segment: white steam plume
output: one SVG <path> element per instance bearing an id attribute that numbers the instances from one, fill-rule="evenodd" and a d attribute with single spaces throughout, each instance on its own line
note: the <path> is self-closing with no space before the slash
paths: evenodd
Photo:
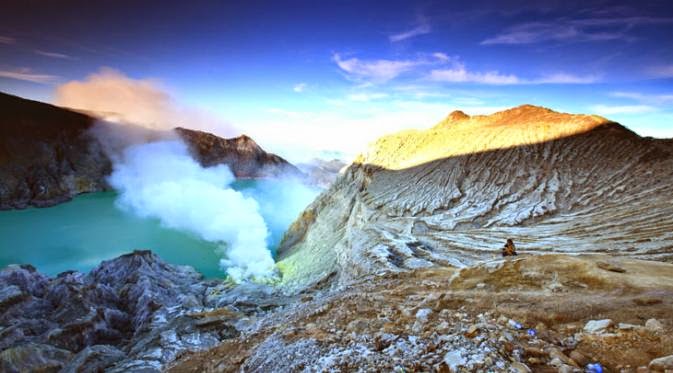
<path id="1" fill-rule="evenodd" d="M 255 182 L 253 187 L 242 190 L 243 194 L 252 198 L 259 203 L 260 212 L 268 226 L 270 231 L 270 235 L 267 242 L 272 247 L 277 246 L 280 242 L 283 234 L 289 226 L 312 201 L 317 197 L 321 190 L 315 186 L 307 185 L 304 181 L 291 177 L 279 177 L 281 178 L 259 180 Z"/>
<path id="2" fill-rule="evenodd" d="M 275 277 L 275 263 L 266 245 L 266 239 L 269 233 L 257 202 L 230 187 L 235 178 L 226 165 L 204 168 L 192 159 L 185 144 L 176 140 L 133 145 L 125 149 L 121 158 L 116 162 L 109 180 L 111 185 L 120 192 L 118 204 L 142 217 L 157 218 L 167 227 L 191 232 L 206 240 L 223 243 L 225 258 L 220 263 L 234 281 L 240 281 L 248 279 L 269 280 Z"/>

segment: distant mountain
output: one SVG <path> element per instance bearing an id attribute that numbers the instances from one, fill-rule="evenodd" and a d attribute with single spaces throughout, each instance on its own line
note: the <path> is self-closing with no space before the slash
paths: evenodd
<path id="1" fill-rule="evenodd" d="M 281 157 L 265 151 L 251 138 L 245 135 L 228 139 L 219 137 L 210 133 L 178 127 L 175 130 L 178 134 L 189 146 L 192 153 L 202 166 L 207 167 L 219 164 L 227 164 L 237 178 L 255 178 L 272 177 L 284 175 L 303 176 L 300 170 Z"/>
<path id="2" fill-rule="evenodd" d="M 6 94 L 0 93 L 0 209 L 24 208 L 30 206 L 48 206 L 69 200 L 77 194 L 108 189 L 106 178 L 111 172 L 112 164 L 103 146 L 90 131 L 98 120 L 94 116 L 51 105 Z M 227 164 L 237 177 L 246 178 L 272 177 L 283 174 L 302 175 L 298 169 L 280 157 L 265 151 L 246 135 L 231 139 L 224 139 L 209 133 L 177 127 L 176 132 L 187 143 L 195 157 L 204 166 Z"/>
<path id="3" fill-rule="evenodd" d="M 640 137 L 619 124 L 598 116 L 559 113 L 545 108 L 526 105 L 486 116 L 469 116 L 461 112 L 454 112 L 436 126 L 424 131 L 409 130 L 381 138 L 355 160 L 337 181 L 308 207 L 285 235 L 278 254 L 286 285 L 297 288 L 329 278 L 344 282 L 365 274 L 388 270 L 397 271 L 438 264 L 463 266 L 496 256 L 507 238 L 513 238 L 520 250 L 534 252 L 604 252 L 670 261 L 673 257 L 673 141 Z"/>
<path id="4" fill-rule="evenodd" d="M 338 159 L 325 160 L 316 158 L 304 163 L 297 164 L 298 168 L 307 175 L 308 179 L 314 184 L 324 188 L 328 187 L 335 181 L 342 169 L 344 169 L 347 165 L 346 163 Z"/>

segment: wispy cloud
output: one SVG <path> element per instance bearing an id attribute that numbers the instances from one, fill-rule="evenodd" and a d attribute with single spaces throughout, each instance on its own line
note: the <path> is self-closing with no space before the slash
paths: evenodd
<path id="1" fill-rule="evenodd" d="M 430 72 L 429 77 L 430 80 L 439 82 L 462 83 L 475 83 L 499 85 L 510 84 L 517 84 L 521 81 L 517 76 L 510 74 L 502 74 L 496 71 L 480 72 L 472 72 L 467 70 L 464 64 L 457 62 L 453 67 L 446 69 L 435 69 Z"/>
<path id="2" fill-rule="evenodd" d="M 523 78 L 511 73 L 502 73 L 496 70 L 484 71 L 472 71 L 456 56 L 451 56 L 440 52 L 436 52 L 429 55 L 422 55 L 414 59 L 396 60 L 377 59 L 373 60 L 363 60 L 356 58 L 343 59 L 339 54 L 334 54 L 333 59 L 341 70 L 345 73 L 347 78 L 360 84 L 359 88 L 369 88 L 375 83 L 384 83 L 396 78 L 404 73 L 408 73 L 422 80 L 447 83 L 469 83 L 489 85 L 550 84 L 588 84 L 600 81 L 600 75 L 577 75 L 564 72 L 558 72 L 544 75 L 534 78 Z"/>
<path id="3" fill-rule="evenodd" d="M 669 64 L 671 65 L 658 65 L 660 66 L 651 67 L 648 71 L 649 74 L 654 77 L 661 78 L 669 78 L 673 77 L 673 64 Z"/>
<path id="4" fill-rule="evenodd" d="M 398 42 L 413 38 L 422 35 L 427 34 L 431 32 L 431 27 L 426 18 L 419 18 L 419 24 L 415 27 L 411 29 L 402 32 L 389 35 L 389 41 L 392 43 Z"/>
<path id="5" fill-rule="evenodd" d="M 36 73 L 31 70 L 27 68 L 19 68 L 21 69 L 0 70 L 0 78 L 4 78 L 25 81 L 42 84 L 47 84 L 55 81 L 60 77 L 52 75 Z"/>
<path id="6" fill-rule="evenodd" d="M 481 41 L 481 45 L 511 44 L 529 44 L 549 41 L 568 42 L 581 42 L 623 40 L 629 41 L 634 39 L 628 32 L 636 26 L 673 23 L 673 18 L 645 17 L 616 17 L 610 18 L 560 19 L 548 22 L 529 22 L 516 25 L 508 28 L 501 33 Z"/>
<path id="7" fill-rule="evenodd" d="M 596 75 L 583 75 L 583 76 L 566 73 L 553 73 L 555 74 L 544 75 L 539 78 L 531 80 L 525 81 L 523 83 L 532 84 L 589 84 L 594 83 L 600 81 L 600 76 Z"/>
<path id="8" fill-rule="evenodd" d="M 302 82 L 295 84 L 293 87 L 293 91 L 296 93 L 301 93 L 305 91 L 307 87 L 307 84 L 303 82 Z"/>
<path id="9" fill-rule="evenodd" d="M 3 36 L 0 35 L 0 44 L 4 44 L 8 45 L 10 44 L 14 44 L 16 40 L 15 39 L 11 37 Z"/>
<path id="10" fill-rule="evenodd" d="M 491 85 L 506 85 L 529 84 L 587 84 L 597 82 L 599 78 L 593 75 L 581 76 L 565 73 L 558 73 L 546 75 L 532 79 L 527 79 L 521 78 L 514 74 L 507 74 L 494 70 L 493 71 L 479 72 L 471 71 L 466 68 L 465 64 L 459 61 L 453 61 L 453 67 L 445 69 L 437 69 L 431 70 L 428 76 L 430 80 L 438 82 L 457 83 L 471 83 Z"/>
<path id="11" fill-rule="evenodd" d="M 378 92 L 380 93 L 357 93 L 351 94 L 347 96 L 348 100 L 352 101 L 361 102 L 368 102 L 374 100 L 378 100 L 386 98 L 390 95 L 387 94 Z"/>
<path id="12" fill-rule="evenodd" d="M 644 104 L 652 105 L 656 105 L 673 104 L 673 94 L 649 94 L 637 92 L 630 92 L 619 91 L 615 92 L 611 92 L 610 96 L 618 98 L 622 98 L 634 100 Z"/>
<path id="13" fill-rule="evenodd" d="M 33 51 L 35 54 L 52 58 L 61 59 L 72 59 L 74 58 L 68 55 L 54 52 L 45 51 L 37 49 Z"/>
<path id="14" fill-rule="evenodd" d="M 447 54 L 440 52 L 436 52 L 431 55 L 439 61 L 443 62 L 447 62 L 451 60 L 451 56 L 450 58 Z"/>
<path id="15" fill-rule="evenodd" d="M 604 105 L 595 105 L 590 107 L 592 111 L 602 115 L 627 114 L 638 114 L 651 112 L 657 109 L 653 107 L 648 105 Z"/>
<path id="16" fill-rule="evenodd" d="M 333 60 L 337 65 L 350 79 L 358 81 L 369 81 L 377 83 L 383 83 L 395 78 L 403 73 L 411 70 L 424 62 L 420 60 L 388 60 L 384 59 L 370 60 L 363 60 L 356 58 L 343 59 L 339 54 L 333 54 Z"/>

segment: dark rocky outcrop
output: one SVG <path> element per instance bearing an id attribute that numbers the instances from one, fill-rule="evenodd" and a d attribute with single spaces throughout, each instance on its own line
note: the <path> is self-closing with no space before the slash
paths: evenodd
<path id="1" fill-rule="evenodd" d="M 178 134 L 189 146 L 192 153 L 202 166 L 207 167 L 222 164 L 227 164 L 237 178 L 257 178 L 272 177 L 284 175 L 295 176 L 301 176 L 302 172 L 284 159 L 263 149 L 252 139 L 245 135 L 227 139 L 219 137 L 210 133 L 178 127 L 175 130 Z"/>
<path id="2" fill-rule="evenodd" d="M 88 273 L 66 272 L 54 278 L 45 277 L 28 265 L 10 266 L 0 271 L 0 366 L 2 372 L 45 371 L 96 371 L 100 370 L 123 371 L 146 369 L 152 371 L 159 370 L 167 363 L 172 361 L 183 351 L 192 351 L 214 346 L 222 340 L 237 336 L 247 326 L 241 319 L 253 317 L 286 302 L 261 285 L 233 286 L 218 280 L 205 281 L 192 267 L 168 265 L 150 251 L 137 251 L 103 263 Z"/>
<path id="3" fill-rule="evenodd" d="M 29 206 L 47 206 L 68 200 L 76 194 L 106 189 L 105 175 L 111 172 L 111 164 L 100 145 L 88 131 L 93 126 L 95 119 L 89 116 L 50 105 L 0 93 L 0 209 L 23 208 Z"/>

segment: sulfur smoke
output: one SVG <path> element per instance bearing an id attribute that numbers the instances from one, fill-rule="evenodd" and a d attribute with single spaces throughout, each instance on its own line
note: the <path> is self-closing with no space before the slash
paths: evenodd
<path id="1" fill-rule="evenodd" d="M 57 87 L 55 94 L 57 104 L 91 112 L 104 119 L 91 130 L 113 163 L 113 172 L 108 182 L 120 193 L 117 203 L 119 207 L 142 217 L 158 219 L 164 226 L 188 232 L 208 241 L 220 243 L 222 254 L 221 266 L 235 282 L 251 279 L 269 280 L 275 277 L 275 265 L 271 250 L 280 242 L 281 234 L 319 192 L 297 180 L 284 178 L 258 182 L 241 192 L 231 188 L 235 178 L 226 166 L 203 168 L 190 155 L 187 147 L 172 130 L 178 124 L 227 136 L 237 132 L 228 124 L 197 108 L 180 105 L 160 82 L 149 79 L 134 79 L 112 69 L 104 68 L 80 81 L 71 81 Z"/>
<path id="2" fill-rule="evenodd" d="M 190 232 L 205 240 L 220 243 L 224 254 L 221 264 L 231 278 L 238 282 L 249 279 L 270 280 L 275 276 L 273 259 L 266 242 L 269 231 L 260 211 L 260 206 L 254 199 L 231 188 L 234 176 L 225 165 L 203 168 L 191 157 L 185 144 L 178 140 L 165 140 L 148 143 L 132 145 L 126 148 L 116 162 L 109 180 L 111 185 L 121 193 L 117 205 L 142 217 L 156 218 L 167 227 Z"/>

